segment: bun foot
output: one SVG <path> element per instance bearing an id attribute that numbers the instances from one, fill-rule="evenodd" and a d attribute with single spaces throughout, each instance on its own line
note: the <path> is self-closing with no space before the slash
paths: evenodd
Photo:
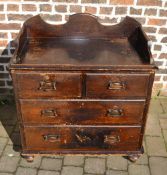
<path id="1" fill-rule="evenodd" d="M 132 162 L 136 162 L 140 157 L 142 155 L 129 155 L 127 158 Z"/>
<path id="2" fill-rule="evenodd" d="M 27 160 L 27 162 L 31 163 L 32 162 L 34 161 L 34 156 L 32 155 L 25 155 L 21 154 L 22 157 Z"/>

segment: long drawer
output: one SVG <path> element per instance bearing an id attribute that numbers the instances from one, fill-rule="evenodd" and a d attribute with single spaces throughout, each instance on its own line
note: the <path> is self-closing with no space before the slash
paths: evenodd
<path id="1" fill-rule="evenodd" d="M 145 105 L 144 101 L 121 101 L 117 100 L 113 101 L 83 101 L 85 100 L 76 101 L 68 100 L 70 101 L 60 100 L 28 100 L 20 99 L 20 105 L 21 109 L 22 119 L 24 123 L 48 124 L 77 125 L 105 125 L 116 124 L 120 125 L 125 124 L 140 124 L 143 116 L 144 106 Z"/>
<path id="2" fill-rule="evenodd" d="M 141 127 L 120 127 L 116 128 L 106 127 L 48 127 L 50 128 L 42 127 L 24 127 L 24 131 L 25 149 L 34 150 L 50 150 L 54 151 L 69 150 L 96 151 L 100 150 L 109 151 L 134 151 L 139 149 L 139 143 Z"/>
<path id="3" fill-rule="evenodd" d="M 70 73 L 42 72 L 33 72 L 27 73 L 29 72 L 25 73 L 17 73 L 16 75 L 16 79 L 18 88 L 18 92 L 19 98 L 64 98 L 62 99 L 69 98 L 81 98 L 82 86 L 81 74 L 79 73 Z"/>
<path id="4" fill-rule="evenodd" d="M 136 97 L 145 98 L 147 95 L 148 86 L 149 80 L 149 74 L 124 74 L 120 73 L 122 74 L 102 73 L 104 74 L 96 73 L 88 73 L 86 77 L 86 97 L 89 98 L 102 98 L 106 99 L 115 98 L 127 98 L 125 97 L 132 98 Z"/>

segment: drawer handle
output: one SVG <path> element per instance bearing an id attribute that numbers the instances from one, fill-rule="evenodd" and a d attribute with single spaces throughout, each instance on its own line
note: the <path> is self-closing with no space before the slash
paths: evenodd
<path id="1" fill-rule="evenodd" d="M 44 80 L 42 81 L 40 81 L 39 88 L 37 89 L 41 90 L 46 91 L 51 91 L 56 90 L 56 81 Z"/>
<path id="2" fill-rule="evenodd" d="M 104 138 L 104 143 L 109 144 L 115 144 L 119 142 L 120 142 L 120 137 L 117 135 L 105 135 Z"/>
<path id="3" fill-rule="evenodd" d="M 123 116 L 123 110 L 118 108 L 119 107 L 115 107 L 112 109 L 108 109 L 107 112 L 107 116 L 112 117 L 119 117 Z"/>
<path id="4" fill-rule="evenodd" d="M 41 116 L 53 118 L 57 117 L 58 115 L 56 111 L 57 110 L 51 109 L 43 109 L 45 110 L 41 110 Z"/>
<path id="5" fill-rule="evenodd" d="M 51 143 L 55 142 L 59 142 L 60 140 L 60 135 L 46 134 L 48 135 L 43 135 L 44 140 L 46 141 L 53 142 Z"/>
<path id="6" fill-rule="evenodd" d="M 108 89 L 111 90 L 120 90 L 125 89 L 125 83 L 123 82 L 114 82 L 110 81 L 108 84 Z"/>

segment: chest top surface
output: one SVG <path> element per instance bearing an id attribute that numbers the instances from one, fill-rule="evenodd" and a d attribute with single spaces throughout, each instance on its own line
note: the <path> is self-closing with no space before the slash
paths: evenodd
<path id="1" fill-rule="evenodd" d="M 10 66 L 11 69 L 27 67 L 57 67 L 79 69 L 89 68 L 92 69 L 95 67 L 98 69 L 103 68 L 111 69 L 117 66 L 125 68 L 129 66 L 132 68 L 138 67 L 143 68 L 153 68 L 154 66 L 151 55 L 147 37 L 143 31 L 141 25 L 135 20 L 133 18 L 127 17 L 121 22 L 115 25 L 107 26 L 100 24 L 95 16 L 89 14 L 81 13 L 70 16 L 67 23 L 60 25 L 52 25 L 47 23 L 38 15 L 31 18 L 25 22 L 16 41 L 17 43 L 17 48 L 16 50 Z"/>

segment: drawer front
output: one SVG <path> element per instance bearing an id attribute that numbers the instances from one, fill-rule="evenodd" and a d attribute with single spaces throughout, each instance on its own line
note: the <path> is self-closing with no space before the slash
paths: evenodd
<path id="1" fill-rule="evenodd" d="M 20 98 L 50 98 L 48 97 L 55 98 L 80 98 L 82 89 L 81 88 L 81 74 L 77 73 L 58 73 L 40 72 L 38 73 L 17 73 L 16 76 L 18 88 L 18 93 Z"/>
<path id="2" fill-rule="evenodd" d="M 53 100 L 20 100 L 21 109 L 22 117 L 24 123 L 39 123 L 43 124 L 44 123 L 57 124 L 78 125 L 82 124 L 83 125 L 95 125 L 124 124 L 137 124 L 141 123 L 144 107 L 144 101 L 67 101 L 57 100 L 59 101 Z"/>
<path id="3" fill-rule="evenodd" d="M 87 98 L 112 98 L 119 97 L 117 98 L 134 97 L 146 97 L 147 95 L 147 91 L 149 80 L 149 74 L 98 74 L 88 73 L 86 79 L 86 94 Z"/>
<path id="4" fill-rule="evenodd" d="M 94 151 L 98 150 L 113 151 L 132 151 L 137 150 L 139 149 L 140 127 L 135 127 L 131 128 L 129 127 L 121 128 L 89 127 L 52 127 L 48 128 L 40 127 L 26 127 L 24 128 L 25 138 L 25 145 L 26 149 L 39 150 L 53 150 L 57 151 L 66 150 L 90 150 Z"/>

